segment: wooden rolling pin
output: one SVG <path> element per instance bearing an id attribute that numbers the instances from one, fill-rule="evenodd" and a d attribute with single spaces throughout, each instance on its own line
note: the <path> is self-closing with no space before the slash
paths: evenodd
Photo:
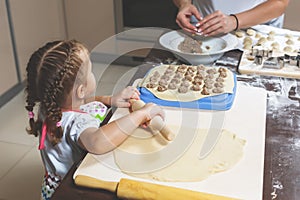
<path id="1" fill-rule="evenodd" d="M 181 200 L 185 199 L 192 200 L 234 200 L 232 198 L 216 195 L 189 190 L 156 184 L 126 179 L 121 179 L 119 183 L 117 182 L 112 182 L 104 181 L 94 178 L 88 176 L 80 175 L 75 176 L 75 184 L 81 186 L 93 188 L 98 189 L 104 189 L 113 192 L 117 192 L 117 196 L 122 199 L 141 200 L 149 199 L 150 200 Z"/>
<path id="2" fill-rule="evenodd" d="M 172 132 L 166 125 L 165 123 L 160 116 L 156 116 L 150 121 L 149 126 L 152 130 L 157 131 L 155 130 L 159 131 L 162 136 L 169 141 L 172 141 L 175 137 L 175 136 Z M 142 100 L 138 100 L 132 99 L 130 100 L 132 111 L 135 111 L 141 109 L 145 104 Z"/>

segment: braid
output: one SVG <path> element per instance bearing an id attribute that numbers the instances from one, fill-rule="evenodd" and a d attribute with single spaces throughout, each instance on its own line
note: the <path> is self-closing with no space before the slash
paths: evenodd
<path id="1" fill-rule="evenodd" d="M 37 95 L 37 84 L 36 79 L 38 72 L 39 68 L 41 67 L 41 63 L 45 54 L 49 49 L 58 44 L 58 41 L 54 42 L 51 42 L 47 43 L 44 47 L 40 48 L 32 54 L 27 65 L 26 72 L 27 70 L 27 88 L 26 86 L 25 91 L 27 94 L 26 103 L 28 104 L 25 107 L 28 112 L 33 113 L 33 110 L 36 104 L 39 100 L 38 96 Z M 33 135 L 36 136 L 38 135 L 37 130 L 41 127 L 41 123 L 39 121 L 35 121 L 34 119 L 34 115 L 32 115 L 29 120 L 29 122 L 30 128 L 26 129 L 28 133 Z"/>
<path id="2" fill-rule="evenodd" d="M 74 40 L 69 41 L 53 42 L 50 48 L 46 47 L 49 43 L 45 45 L 45 49 L 38 64 L 35 63 L 36 72 L 35 73 L 36 76 L 28 74 L 28 80 L 32 76 L 35 82 L 35 87 L 30 87 L 29 80 L 28 82 L 27 91 L 28 95 L 26 108 L 29 112 L 32 107 L 28 105 L 33 101 L 28 98 L 34 95 L 35 97 L 33 102 L 40 102 L 40 112 L 45 119 L 41 119 L 47 124 L 47 132 L 50 133 L 53 139 L 53 145 L 59 142 L 63 135 L 63 130 L 61 126 L 57 126 L 57 122 L 61 121 L 62 115 L 61 107 L 64 106 L 67 96 L 72 90 L 77 74 L 82 63 L 82 61 L 79 57 L 78 52 L 86 48 L 83 45 Z M 35 129 L 30 125 L 32 130 L 40 130 L 41 124 Z M 42 52 L 43 47 L 37 51 Z M 28 92 L 33 91 L 35 92 Z"/>

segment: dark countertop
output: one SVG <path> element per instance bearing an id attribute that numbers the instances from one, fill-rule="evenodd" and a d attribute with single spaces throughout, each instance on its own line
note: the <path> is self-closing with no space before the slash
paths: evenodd
<path id="1" fill-rule="evenodd" d="M 263 195 L 263 200 L 276 199 L 280 199 L 294 200 L 299 199 L 300 193 L 300 114 L 300 101 L 297 95 L 295 87 L 298 83 L 300 88 L 300 82 L 292 79 L 261 76 L 238 76 L 238 81 L 243 82 L 254 87 L 261 87 L 266 89 L 268 93 L 267 98 L 266 132 L 265 151 Z M 78 199 L 108 199 L 106 200 L 118 199 L 114 193 L 105 191 L 79 187 L 74 184 L 72 176 L 80 162 L 79 160 L 71 169 L 53 196 L 52 200 L 71 199 L 75 200 Z M 171 53 L 156 49 L 153 49 L 146 60 L 146 63 L 141 66 L 133 78 L 132 81 L 143 76 L 155 63 L 172 63 L 176 64 L 180 63 L 174 57 Z M 225 54 L 225 61 L 227 56 L 238 59 L 241 52 L 237 51 Z M 228 65 L 229 68 L 238 73 L 238 67 L 233 65 Z"/>

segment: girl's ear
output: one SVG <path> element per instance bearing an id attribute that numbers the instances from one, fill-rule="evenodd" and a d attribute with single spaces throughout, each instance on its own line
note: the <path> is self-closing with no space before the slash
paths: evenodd
<path id="1" fill-rule="evenodd" d="M 83 99 L 85 96 L 85 88 L 83 84 L 81 84 L 77 87 L 76 94 L 79 99 Z"/>

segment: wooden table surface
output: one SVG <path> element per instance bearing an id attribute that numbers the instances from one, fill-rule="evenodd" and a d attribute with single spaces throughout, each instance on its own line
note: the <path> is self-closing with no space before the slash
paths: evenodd
<path id="1" fill-rule="evenodd" d="M 264 88 L 268 91 L 266 125 L 265 157 L 264 168 L 263 200 L 275 199 L 295 200 L 300 198 L 300 109 L 300 103 L 294 86 L 298 81 L 284 78 L 259 76 L 238 77 L 238 81 L 244 82 L 254 87 L 260 87 Z M 92 200 L 96 199 L 109 200 L 118 199 L 115 194 L 107 191 L 80 187 L 75 185 L 72 177 L 80 163 L 78 160 L 72 167 L 52 197 L 53 200 L 60 200 L 64 199 L 81 200 L 85 199 Z M 157 49 L 155 49 L 150 52 L 145 64 L 142 65 L 134 76 L 129 84 L 137 78 L 143 77 L 146 72 L 158 61 L 163 62 L 175 62 L 173 54 Z M 225 55 L 231 57 L 240 58 L 240 51 L 232 51 Z M 238 71 L 238 66 L 227 66 L 235 71 Z"/>

